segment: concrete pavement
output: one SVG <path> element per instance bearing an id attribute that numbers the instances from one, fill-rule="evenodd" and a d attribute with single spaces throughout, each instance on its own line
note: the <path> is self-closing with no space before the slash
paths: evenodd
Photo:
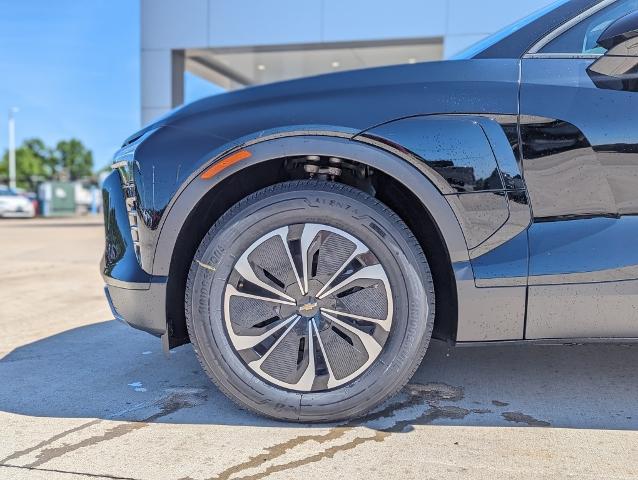
<path id="1" fill-rule="evenodd" d="M 158 339 L 113 321 L 102 295 L 98 264 L 103 243 L 100 223 L 90 219 L 0 221 L 0 479 L 42 479 L 108 478 L 113 479 L 348 478 L 521 478 L 638 478 L 638 346 L 559 346 L 450 348 L 435 342 L 409 386 L 363 421 L 334 425 L 307 426 L 273 422 L 241 410 L 219 393 L 202 372 L 189 345 L 178 348 L 166 360 Z"/>

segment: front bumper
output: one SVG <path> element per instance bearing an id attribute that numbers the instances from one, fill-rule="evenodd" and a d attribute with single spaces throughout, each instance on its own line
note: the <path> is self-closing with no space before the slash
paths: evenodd
<path id="1" fill-rule="evenodd" d="M 33 218 L 35 215 L 35 211 L 34 207 L 32 203 L 29 203 L 19 207 L 15 206 L 8 206 L 0 205 L 0 217 L 7 218 Z"/>
<path id="2" fill-rule="evenodd" d="M 114 318 L 136 328 L 160 337 L 166 333 L 165 308 L 165 284 L 153 284 L 147 289 L 128 288 L 109 284 L 106 278 L 105 294 Z"/>
<path id="3" fill-rule="evenodd" d="M 106 285 L 105 290 L 106 296 L 115 318 L 137 328 L 159 336 L 166 334 L 166 277 L 152 276 L 141 267 L 136 249 L 137 244 L 132 237 L 129 215 L 119 173 L 115 170 L 103 182 L 103 199 L 105 223 L 105 249 L 100 268 Z"/>

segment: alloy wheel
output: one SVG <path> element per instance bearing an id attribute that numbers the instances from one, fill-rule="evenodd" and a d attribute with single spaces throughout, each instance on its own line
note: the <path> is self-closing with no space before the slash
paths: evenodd
<path id="1" fill-rule="evenodd" d="M 386 271 L 374 254 L 363 242 L 341 229 L 322 224 L 306 223 L 286 226 L 263 235 L 248 247 L 235 263 L 224 291 L 224 322 L 230 343 L 238 356 L 261 379 L 284 389 L 305 392 L 317 392 L 339 387 L 362 375 L 379 356 L 391 330 L 393 313 L 392 292 Z"/>

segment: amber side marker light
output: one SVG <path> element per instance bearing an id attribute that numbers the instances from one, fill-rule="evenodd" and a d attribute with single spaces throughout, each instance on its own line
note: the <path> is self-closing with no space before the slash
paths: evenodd
<path id="1" fill-rule="evenodd" d="M 204 171 L 200 176 L 200 178 L 205 180 L 210 179 L 225 169 L 229 167 L 242 160 L 249 158 L 252 154 L 247 150 L 240 150 L 220 160 Z"/>

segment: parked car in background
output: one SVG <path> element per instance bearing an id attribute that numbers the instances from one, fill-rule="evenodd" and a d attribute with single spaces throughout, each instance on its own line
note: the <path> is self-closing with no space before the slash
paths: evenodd
<path id="1" fill-rule="evenodd" d="M 454 60 L 351 71 L 255 87 L 203 99 L 171 113 L 130 137 L 114 158 L 113 172 L 103 183 L 106 242 L 102 271 L 114 316 L 162 338 L 166 349 L 191 341 L 205 371 L 224 393 L 245 408 L 276 418 L 295 421 L 335 421 L 362 415 L 405 386 L 424 356 L 431 337 L 462 345 L 542 342 L 633 341 L 638 340 L 638 118 L 638 0 L 562 0 L 474 46 Z"/>
<path id="2" fill-rule="evenodd" d="M 25 195 L 19 193 L 7 187 L 0 186 L 0 217 L 8 218 L 9 217 L 15 218 L 19 217 L 24 218 L 33 218 L 37 213 L 32 200 Z"/>

